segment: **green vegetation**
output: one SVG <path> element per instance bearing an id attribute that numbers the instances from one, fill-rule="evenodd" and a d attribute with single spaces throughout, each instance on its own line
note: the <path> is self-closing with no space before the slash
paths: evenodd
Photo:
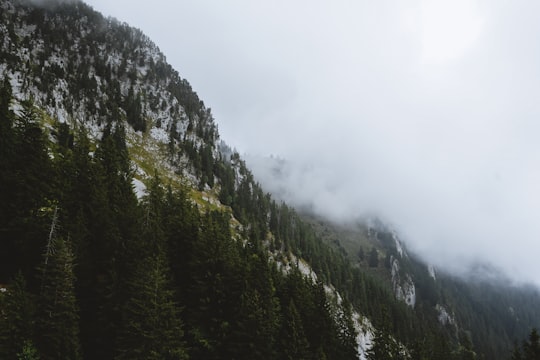
<path id="1" fill-rule="evenodd" d="M 527 339 L 522 343 L 520 348 L 516 343 L 510 358 L 512 360 L 536 360 L 540 359 L 540 336 L 537 329 L 532 329 Z"/>
<path id="2" fill-rule="evenodd" d="M 3 248 L 11 251 L 3 254 L 2 282 L 10 283 L 1 301 L 6 304 L 0 318 L 0 328 L 8 330 L 0 335 L 0 350 L 9 358 L 39 355 L 41 359 L 76 358 L 206 359 L 241 358 L 279 359 L 286 355 L 275 344 L 287 342 L 291 323 L 305 330 L 302 340 L 306 357 L 353 358 L 356 353 L 353 341 L 344 342 L 339 329 L 346 328 L 354 332 L 344 319 L 334 318 L 332 308 L 321 283 L 314 284 L 295 270 L 287 275 L 277 270 L 277 264 L 270 261 L 259 243 L 234 241 L 230 229 L 231 219 L 228 211 L 209 210 L 202 214 L 189 198 L 187 189 L 176 190 L 163 184 L 157 175 L 150 181 L 146 196 L 138 203 L 133 192 L 130 162 L 122 123 L 112 120 L 106 125 L 93 156 L 89 151 L 89 141 L 83 131 L 66 133 L 63 124 L 53 131 L 53 143 L 46 139 L 40 125 L 43 121 L 28 102 L 21 115 L 15 115 L 4 107 L 2 123 L 11 122 L 3 139 L 16 150 L 6 157 L 9 146 L 2 147 L 1 159 L 9 159 L 8 173 L 17 174 L 16 183 L 2 178 L 3 214 L 13 207 L 18 212 L 1 220 Z M 43 180 L 34 172 L 39 170 L 49 174 L 46 188 L 38 186 Z M 22 201 L 30 187 L 36 191 L 35 197 Z M 298 303 L 297 310 L 291 311 L 290 304 Z M 3 88 L 3 94 L 9 94 L 9 89 Z M 37 256 L 25 256 L 33 251 Z"/>

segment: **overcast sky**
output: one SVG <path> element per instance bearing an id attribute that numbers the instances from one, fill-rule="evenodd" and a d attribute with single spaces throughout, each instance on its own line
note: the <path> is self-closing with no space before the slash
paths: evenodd
<path id="1" fill-rule="evenodd" d="M 349 220 L 359 215 L 376 214 L 393 225 L 411 248 L 437 266 L 459 269 L 475 261 L 491 261 L 515 278 L 540 284 L 540 23 L 540 1 L 414 0 L 410 1 L 220 0 L 175 1 L 91 0 L 93 8 L 139 28 L 154 40 L 173 65 L 213 111 L 223 139 L 248 157 L 255 173 L 268 190 L 284 192 L 292 203 L 310 206 L 334 219 Z M 288 160 L 279 180 L 272 179 L 271 162 L 263 159 L 270 155 Z"/>

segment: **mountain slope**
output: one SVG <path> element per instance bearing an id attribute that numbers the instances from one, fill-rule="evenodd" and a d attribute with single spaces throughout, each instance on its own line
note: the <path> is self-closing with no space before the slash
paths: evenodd
<path id="1" fill-rule="evenodd" d="M 2 355 L 8 357 L 23 351 L 37 350 L 43 358 L 81 357 L 88 358 L 277 358 L 354 358 L 365 356 L 365 339 L 397 344 L 395 351 L 413 358 L 453 358 L 467 353 L 468 338 L 453 325 L 440 326 L 441 311 L 436 305 L 461 309 L 475 301 L 453 295 L 447 304 L 429 300 L 433 293 L 454 285 L 453 293 L 472 290 L 458 282 L 441 283 L 427 292 L 419 284 L 414 304 L 405 283 L 421 284 L 427 272 L 418 262 L 408 262 L 392 247 L 399 243 L 382 230 L 365 240 L 384 255 L 375 270 L 357 265 L 344 249 L 327 243 L 316 227 L 285 204 L 277 202 L 259 186 L 241 158 L 221 142 L 212 114 L 185 80 L 166 63 L 164 55 L 139 31 L 112 19 L 106 19 L 81 2 L 52 2 L 38 7 L 27 1 L 1 0 L 0 74 L 3 79 L 1 99 L 1 210 L 0 237 L 4 250 L 0 256 L 0 282 L 8 284 L 2 300 L 2 329 L 17 329 L 0 333 Z M 66 334 L 57 333 L 49 344 L 34 325 L 47 317 L 34 308 L 46 300 L 41 284 L 46 281 L 75 292 L 75 303 L 64 307 L 50 327 L 61 330 L 62 318 L 78 319 L 80 334 L 65 345 Z M 55 246 L 66 246 L 76 279 L 61 283 L 62 273 L 51 279 L 47 268 Z M 461 330 L 470 330 L 467 320 L 457 319 Z M 408 304 L 394 296 L 399 287 Z M 489 340 L 476 350 L 484 350 L 496 341 Z M 16 308 L 15 303 L 30 303 L 27 309 Z M 383 263 L 391 263 L 386 272 Z"/>
<path id="2" fill-rule="evenodd" d="M 479 353 L 484 355 L 486 359 L 508 358 L 509 351 L 514 341 L 525 338 L 531 329 L 538 326 L 540 315 L 540 293 L 536 288 L 513 284 L 493 268 L 479 268 L 476 275 L 472 274 L 469 279 L 459 278 L 445 273 L 424 262 L 413 254 L 409 254 L 405 246 L 394 231 L 376 221 L 371 221 L 345 226 L 336 225 L 307 214 L 303 216 L 327 242 L 335 244 L 348 254 L 349 260 L 381 280 L 395 296 L 426 316 L 437 318 L 446 330 L 458 337 L 469 336 Z M 375 266 L 370 262 L 370 255 L 374 249 L 378 252 L 379 263 Z M 491 279 L 486 279 L 483 273 L 491 273 Z"/>

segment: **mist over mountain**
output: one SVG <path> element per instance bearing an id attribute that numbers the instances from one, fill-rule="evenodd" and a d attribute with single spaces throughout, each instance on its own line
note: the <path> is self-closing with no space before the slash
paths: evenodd
<path id="1" fill-rule="evenodd" d="M 282 1 L 260 4 L 242 0 L 226 5 L 209 1 L 175 4 L 166 1 L 123 3 L 92 1 L 95 6 L 149 31 L 174 65 L 185 73 L 212 106 L 223 138 L 242 153 L 262 160 L 260 165 L 250 161 L 260 181 L 270 188 L 277 179 L 296 205 L 311 204 L 329 217 L 345 220 L 371 212 L 394 224 L 409 246 L 428 260 L 455 271 L 472 266 L 476 261 L 493 263 L 516 281 L 540 284 L 537 254 L 540 226 L 535 215 L 539 213 L 540 177 L 537 166 L 540 150 L 534 134 L 538 133 L 539 58 L 540 49 L 533 35 L 540 31 L 535 15 L 540 9 L 536 1 L 413 1 L 406 4 L 397 1 L 310 3 L 303 1 L 292 4 Z M 272 155 L 286 159 L 290 165 L 287 179 L 266 178 L 265 157 Z"/>
<path id="2" fill-rule="evenodd" d="M 380 163 L 380 157 L 358 159 L 346 158 L 356 153 L 351 153 L 335 156 L 340 151 L 335 149 L 333 153 L 323 152 L 316 158 L 307 157 L 287 159 L 246 155 L 246 160 L 263 186 L 279 198 L 340 223 L 351 223 L 372 217 L 379 218 L 391 225 L 400 235 L 412 251 L 418 254 L 427 262 L 466 278 L 470 270 L 480 264 L 489 264 L 498 270 L 503 277 L 508 277 L 517 283 L 533 283 L 538 286 L 535 252 L 527 253 L 536 247 L 535 236 L 536 225 L 529 209 L 524 205 L 528 200 L 528 189 L 534 188 L 535 184 L 528 184 L 524 188 L 511 190 L 521 193 L 517 199 L 503 194 L 499 179 L 495 176 L 484 184 L 479 183 L 468 189 L 463 174 L 446 174 L 444 179 L 430 177 L 429 171 L 423 175 L 422 169 L 391 169 Z M 444 189 L 440 188 L 445 180 L 462 177 L 462 183 L 458 180 Z M 361 170 L 349 164 L 357 164 L 363 162 Z M 507 213 L 513 205 L 516 210 Z M 505 211 L 500 206 L 507 206 Z"/>

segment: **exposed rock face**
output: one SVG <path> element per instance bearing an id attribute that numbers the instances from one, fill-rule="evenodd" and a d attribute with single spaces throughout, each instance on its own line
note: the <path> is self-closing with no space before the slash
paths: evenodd
<path id="1" fill-rule="evenodd" d="M 400 275 L 399 261 L 392 256 L 390 259 L 391 266 L 392 282 L 395 296 L 398 300 L 402 300 L 408 305 L 414 308 L 416 301 L 416 291 L 414 283 L 410 275 L 406 273 L 404 276 Z"/>
<path id="2" fill-rule="evenodd" d="M 449 313 L 445 307 L 439 304 L 436 305 L 436 310 L 439 312 L 438 319 L 442 326 L 446 325 L 455 325 L 456 323 L 454 316 L 450 314 Z"/>

